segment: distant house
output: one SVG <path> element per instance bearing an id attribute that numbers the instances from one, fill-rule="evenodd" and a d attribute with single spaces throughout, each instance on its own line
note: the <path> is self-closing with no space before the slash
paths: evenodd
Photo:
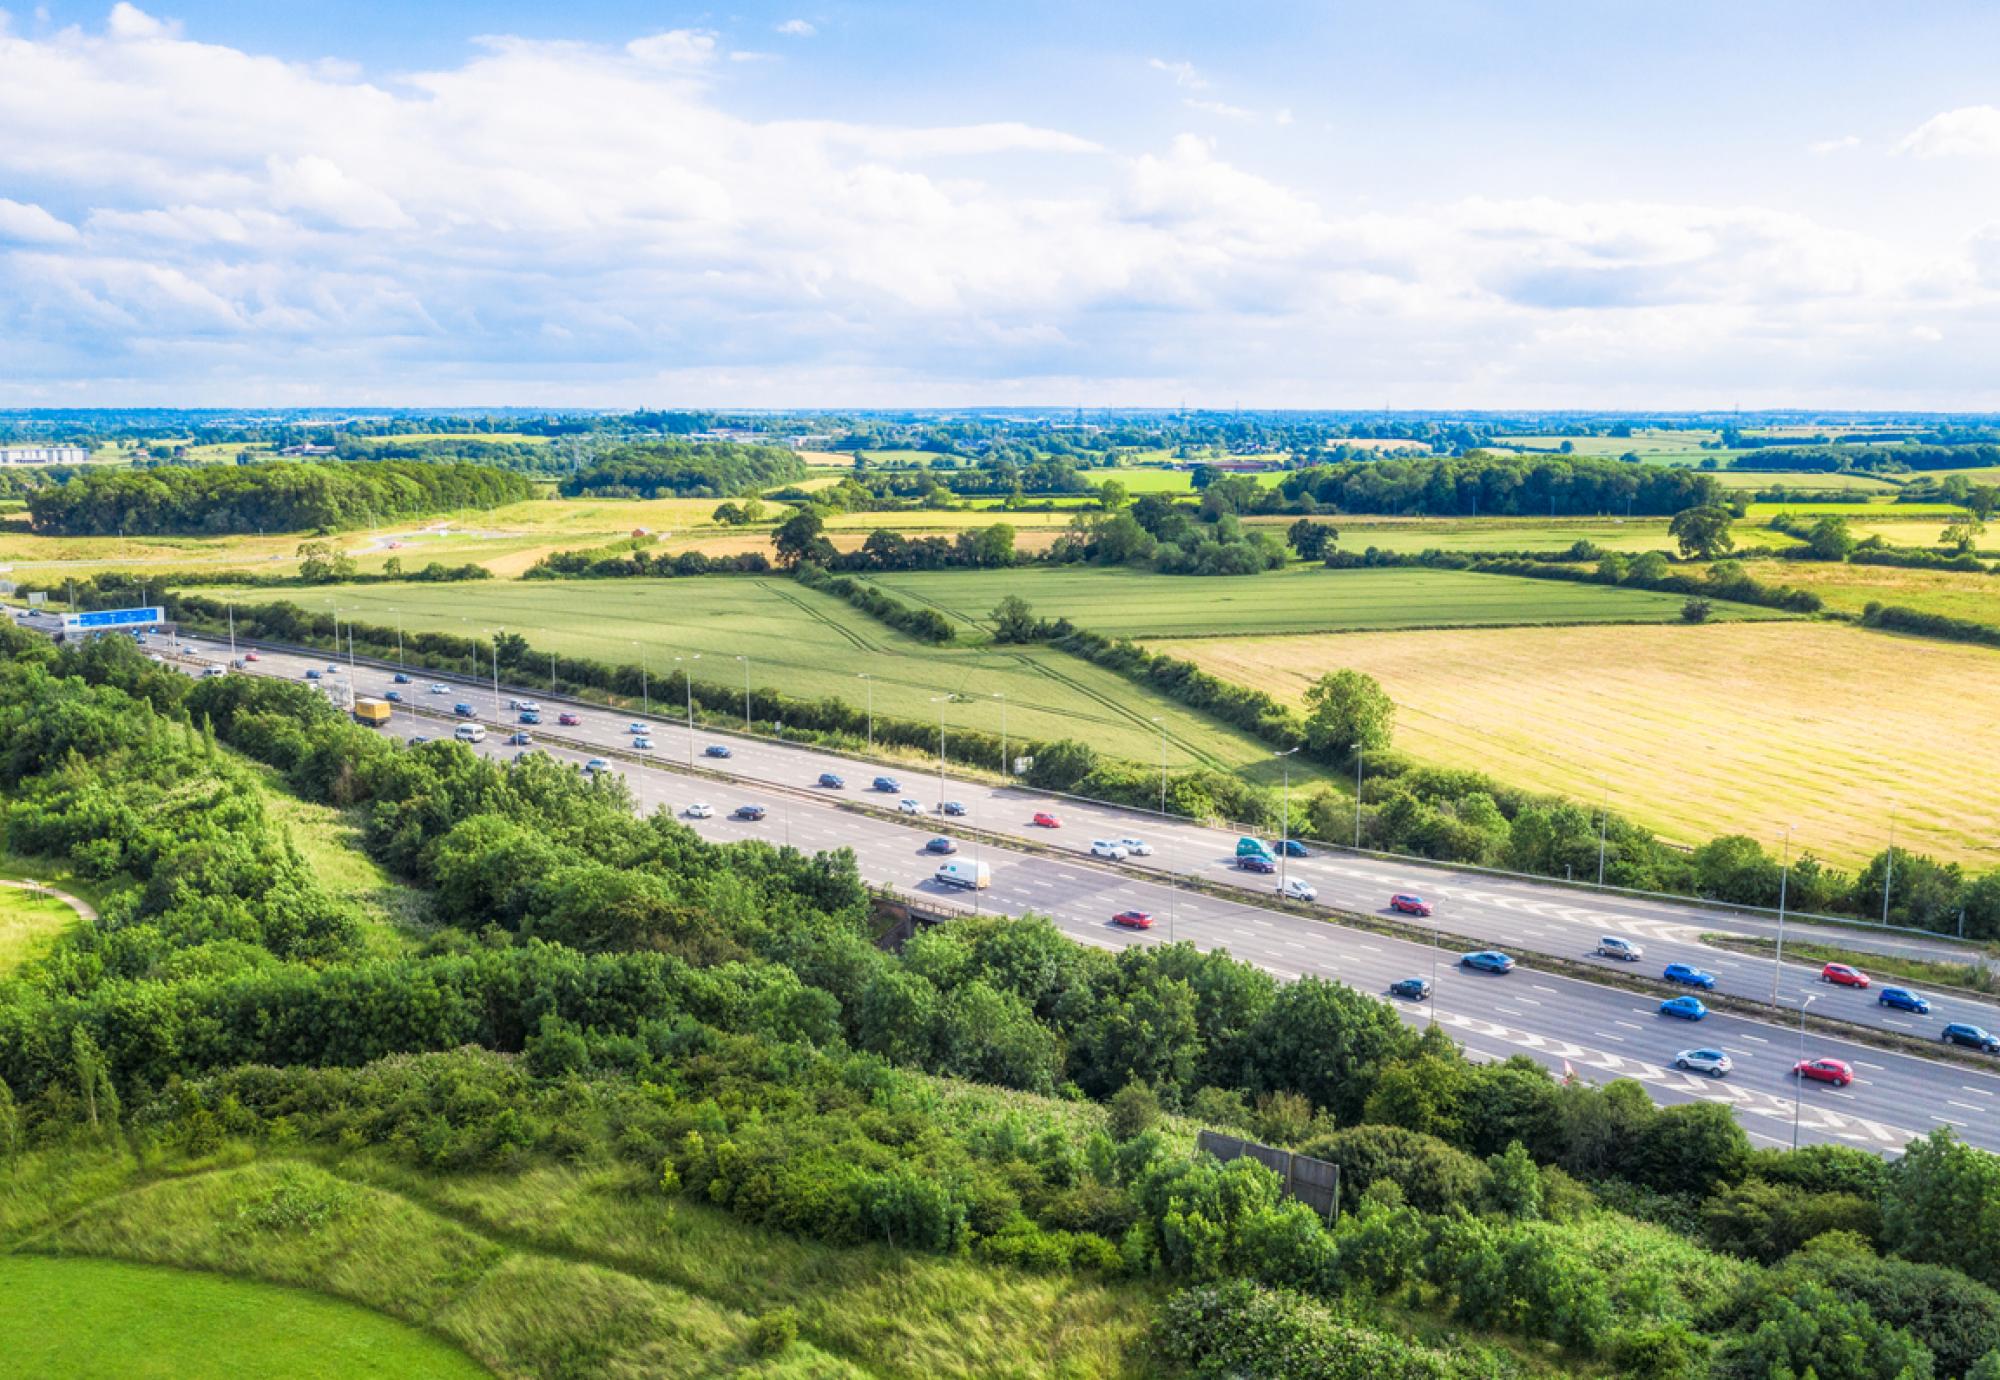
<path id="1" fill-rule="evenodd" d="M 281 457 L 296 458 L 331 456 L 337 454 L 337 447 L 330 445 L 299 444 L 282 448 L 278 453 Z"/>
<path id="2" fill-rule="evenodd" d="M 0 465 L 82 464 L 88 460 L 89 452 L 85 447 L 64 445 L 11 445 L 0 447 Z"/>

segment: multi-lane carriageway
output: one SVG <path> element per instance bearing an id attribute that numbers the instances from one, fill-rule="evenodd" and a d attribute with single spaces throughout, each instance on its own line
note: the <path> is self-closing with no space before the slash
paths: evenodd
<path id="1" fill-rule="evenodd" d="M 1987 1149 L 2000 1150 L 2000 1059 L 1990 1073 L 1966 1062 L 1928 1059 L 1797 1028 L 1789 1016 L 1810 996 L 1812 1014 L 1926 1039 L 1951 1019 L 2000 1028 L 2000 1005 L 1933 993 L 1933 1014 L 1919 1017 L 1877 1006 L 1874 995 L 1819 983 L 1818 969 L 1718 950 L 1699 941 L 1703 930 L 1769 934 L 1763 921 L 1687 903 L 1628 898 L 1343 853 L 1286 860 L 1285 874 L 1316 886 L 1320 907 L 1383 914 L 1392 891 L 1416 891 L 1435 904 L 1433 943 L 1400 939 L 1267 905 L 1275 879 L 1234 868 L 1234 834 L 1132 810 L 1059 799 L 904 766 L 885 767 L 832 753 L 676 721 L 672 704 L 646 715 L 548 699 L 534 746 L 575 764 L 606 755 L 644 809 L 667 809 L 710 840 L 764 839 L 809 851 L 850 847 L 866 881 L 993 913 L 1046 915 L 1075 940 L 1107 948 L 1185 941 L 1230 952 L 1287 980 L 1312 973 L 1380 994 L 1398 977 L 1436 975 L 1432 1001 L 1394 1004 L 1409 1023 L 1440 1023 L 1476 1058 L 1523 1054 L 1590 1080 L 1637 1079 L 1662 1104 L 1697 1099 L 1729 1105 L 1758 1144 L 1791 1144 L 1795 1118 L 1799 1142 L 1841 1141 L 1887 1152 L 1941 1124 Z M 1657 996 L 1536 969 L 1536 954 L 1626 968 L 1590 955 L 1603 933 L 1636 939 L 1646 951 L 1636 970 L 1656 977 L 1664 963 L 1685 960 L 1717 975 L 1718 991 L 1778 1003 L 1768 1020 L 1717 1010 L 1697 1024 L 1657 1015 Z M 411 684 L 391 686 L 391 670 L 361 662 L 350 673 L 355 694 L 403 693 L 389 734 L 449 737 L 452 704 L 469 700 L 490 733 L 479 751 L 505 759 L 521 750 L 503 741 L 517 726 L 507 700 L 537 693 L 412 672 Z M 923 847 L 935 834 L 957 835 L 963 856 L 987 863 L 993 885 L 978 895 L 933 888 L 937 858 Z M 345 695 L 347 664 L 266 649 L 245 670 L 295 680 L 318 668 L 331 694 Z M 1845 1059 L 1858 1075 L 1847 1089 L 1796 1081 L 1789 1070 L 1803 1053 Z M 1727 1049 L 1736 1069 L 1720 1081 L 1673 1069 L 1675 1052 L 1700 1045 Z M 1458 953 L 1477 944 L 1504 947 L 1524 964 L 1504 977 L 1459 968 Z M 1143 837 L 1155 852 L 1111 865 L 1088 856 L 1092 839 Z M 1109 923 L 1117 910 L 1152 911 L 1156 927 L 1134 932 Z M 636 718 L 649 725 L 652 750 L 634 752 L 628 727 Z M 228 654 L 206 639 L 193 648 L 190 669 Z M 1877 937 L 1880 947 L 1926 952 L 1925 940 Z M 941 818 L 934 808 L 945 798 L 965 803 L 965 818 Z M 901 796 L 924 801 L 924 817 L 897 814 Z M 761 822 L 733 817 L 745 802 L 767 807 Z M 899 793 L 871 792 L 876 774 L 897 778 Z M 1031 824 L 1037 810 L 1060 817 L 1057 831 Z M 822 771 L 846 778 L 843 791 L 817 786 Z M 690 819 L 685 809 L 697 801 L 713 806 L 712 818 Z M 730 746 L 727 760 L 703 755 L 711 742 Z M 557 726 L 558 711 L 576 713 L 579 725 Z M 1829 930 L 1851 949 L 1857 936 Z"/>

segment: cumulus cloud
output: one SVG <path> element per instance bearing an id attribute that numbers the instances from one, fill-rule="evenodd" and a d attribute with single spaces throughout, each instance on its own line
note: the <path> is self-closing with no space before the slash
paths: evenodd
<path id="1" fill-rule="evenodd" d="M 1810 219 L 1751 207 L 1452 197 L 1357 214 L 1342 192 L 1249 169 L 1197 134 L 1116 150 L 1085 133 L 1007 119 L 934 126 L 747 117 L 733 108 L 724 36 L 685 28 L 604 44 L 490 36 L 459 63 L 396 75 L 246 52 L 183 34 L 128 5 L 99 29 L 0 36 L 0 264 L 0 402 L 517 401 L 547 404 L 954 403 L 1087 397 L 1134 404 L 1222 396 L 1284 403 L 1649 403 L 1824 380 L 1827 402 L 1868 403 L 1848 382 L 1907 353 L 1939 388 L 1990 388 L 1973 363 L 2000 341 L 2000 237 L 1923 253 Z M 1192 65 L 1153 60 L 1184 94 L 1209 89 Z"/>
<path id="2" fill-rule="evenodd" d="M 813 36 L 817 32 L 815 24 L 801 18 L 792 18 L 775 25 L 775 31 L 783 36 L 804 38 Z"/>
<path id="3" fill-rule="evenodd" d="M 1980 105 L 1960 108 L 1933 116 L 1904 139 L 1899 147 L 1900 151 L 1922 158 L 1961 156 L 1992 156 L 2000 153 L 2000 109 L 1990 105 Z"/>
<path id="4" fill-rule="evenodd" d="M 1844 136 L 1815 141 L 1807 145 L 1808 151 L 1815 156 L 1824 156 L 1849 150 L 1858 147 L 1861 143 L 1860 137 L 1851 134 Z"/>

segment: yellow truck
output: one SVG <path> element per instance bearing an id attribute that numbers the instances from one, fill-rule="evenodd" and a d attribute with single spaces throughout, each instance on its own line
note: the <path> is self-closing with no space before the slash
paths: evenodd
<path id="1" fill-rule="evenodd" d="M 391 703 L 383 699 L 362 697 L 355 700 L 352 711 L 354 719 L 358 722 L 377 727 L 385 726 L 390 722 L 394 708 Z"/>

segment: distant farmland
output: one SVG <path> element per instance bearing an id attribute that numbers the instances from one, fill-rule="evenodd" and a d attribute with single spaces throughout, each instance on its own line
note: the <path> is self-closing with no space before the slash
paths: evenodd
<path id="1" fill-rule="evenodd" d="M 1607 784 L 1612 807 L 1689 843 L 1738 830 L 1774 849 L 1791 823 L 1795 847 L 1850 867 L 1885 847 L 1892 806 L 1899 845 L 1986 868 L 2000 864 L 2000 806 L 1982 764 L 2000 761 L 2000 653 L 1981 648 L 1890 636 L 1816 621 L 1725 626 L 1534 629 L 1164 642 L 1149 645 L 1197 661 L 1216 674 L 1296 702 L 1313 677 L 1348 666 L 1378 677 L 1398 704 L 1397 745 L 1425 760 L 1483 769 L 1505 781 L 1594 800 Z"/>

